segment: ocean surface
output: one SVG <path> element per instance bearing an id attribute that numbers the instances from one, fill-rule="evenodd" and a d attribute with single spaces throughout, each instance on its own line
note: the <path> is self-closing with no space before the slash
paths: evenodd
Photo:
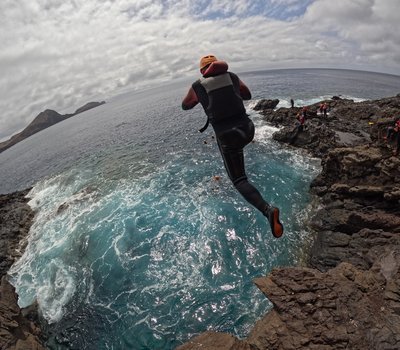
<path id="1" fill-rule="evenodd" d="M 272 306 L 252 282 L 253 278 L 268 274 L 274 267 L 299 265 L 313 237 L 307 226 L 312 204 L 308 191 L 311 180 L 320 172 L 320 162 L 301 151 L 278 144 L 270 137 L 277 129 L 266 124 L 252 108 L 260 98 L 279 98 L 281 106 L 288 106 L 291 97 L 298 106 L 308 104 L 337 95 L 359 101 L 400 94 L 400 77 L 367 72 L 317 69 L 309 70 L 300 69 L 244 73 L 239 75 L 253 92 L 253 99 L 245 104 L 256 126 L 256 140 L 245 149 L 247 175 L 268 201 L 281 208 L 281 217 L 286 229 L 283 239 L 273 239 L 265 218 L 241 198 L 228 179 L 210 127 L 203 135 L 197 131 L 206 120 L 200 106 L 185 112 L 180 109 L 181 100 L 190 85 L 181 82 L 140 92 L 131 92 L 106 99 L 106 104 L 73 117 L 38 133 L 0 154 L 0 194 L 32 186 L 29 204 L 37 211 L 25 253 L 12 267 L 10 275 L 19 295 L 20 306 L 24 307 L 37 300 L 42 313 L 49 323 L 50 336 L 47 345 L 50 349 L 172 349 L 205 329 L 226 332 L 245 338 L 254 324 Z"/>

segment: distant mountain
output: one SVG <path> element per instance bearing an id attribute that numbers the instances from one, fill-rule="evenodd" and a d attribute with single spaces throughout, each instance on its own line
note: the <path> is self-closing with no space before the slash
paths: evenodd
<path id="1" fill-rule="evenodd" d="M 89 102 L 87 103 L 83 106 L 79 108 L 75 111 L 74 115 L 81 113 L 85 111 L 96 107 L 105 103 L 105 101 L 101 101 L 103 102 Z"/>
<path id="2" fill-rule="evenodd" d="M 24 130 L 17 134 L 13 135 L 10 139 L 0 143 L 0 153 L 9 148 L 17 143 L 38 132 L 73 116 L 88 110 L 96 107 L 105 103 L 105 100 L 100 102 L 90 102 L 79 108 L 72 114 L 68 114 L 62 115 L 57 112 L 53 110 L 48 109 L 38 114 L 35 118 Z"/>

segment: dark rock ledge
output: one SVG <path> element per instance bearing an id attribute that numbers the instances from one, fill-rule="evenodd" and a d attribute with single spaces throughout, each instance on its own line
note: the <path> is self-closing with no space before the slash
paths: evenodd
<path id="1" fill-rule="evenodd" d="M 267 122 L 284 127 L 272 136 L 278 141 L 308 150 L 311 154 L 322 158 L 322 171 L 312 183 L 310 190 L 323 205 L 313 216 L 310 228 L 316 235 L 307 264 L 303 267 L 276 268 L 266 277 L 255 278 L 254 282 L 273 304 L 273 309 L 257 322 L 246 339 L 240 339 L 228 334 L 209 331 L 201 334 L 177 348 L 181 350 L 201 350 L 324 349 L 400 349 L 400 158 L 392 155 L 391 145 L 387 145 L 382 138 L 388 125 L 393 124 L 396 117 L 400 117 L 400 96 L 356 103 L 338 98 L 327 101 L 331 107 L 329 115 L 324 117 L 317 113 L 319 103 L 308 107 L 306 129 L 295 137 L 296 115 L 302 108 L 281 108 L 277 110 L 265 108 L 260 111 Z"/>
<path id="2" fill-rule="evenodd" d="M 6 274 L 8 270 L 16 259 L 20 257 L 25 247 L 24 240 L 30 228 L 34 214 L 30 207 L 26 204 L 29 199 L 25 198 L 29 191 L 28 189 L 10 194 L 0 195 L 0 271 L 1 275 L 0 290 L 0 349 L 9 350 L 40 350 L 44 349 L 38 317 L 37 306 L 35 305 L 25 309 L 20 309 L 17 303 L 18 297 L 13 286 L 8 282 Z"/>

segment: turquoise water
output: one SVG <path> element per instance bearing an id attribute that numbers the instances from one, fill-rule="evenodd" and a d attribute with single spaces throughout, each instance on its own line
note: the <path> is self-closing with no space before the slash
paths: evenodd
<path id="1" fill-rule="evenodd" d="M 20 306 L 27 306 L 37 299 L 42 313 L 49 323 L 50 338 L 47 345 L 52 349 L 171 349 L 206 329 L 228 332 L 240 337 L 246 336 L 254 323 L 272 306 L 252 282 L 253 278 L 267 274 L 273 267 L 298 264 L 301 250 L 312 238 L 305 224 L 310 212 L 309 184 L 319 171 L 319 161 L 299 151 L 279 145 L 270 137 L 276 129 L 265 124 L 252 109 L 255 99 L 246 106 L 256 126 L 255 142 L 246 147 L 246 163 L 248 176 L 270 202 L 280 207 L 286 230 L 284 237 L 276 241 L 270 233 L 265 218 L 246 203 L 234 189 L 225 173 L 211 129 L 201 135 L 196 130 L 203 125 L 204 117 L 200 108 L 185 113 L 180 110 L 180 100 L 187 87 L 177 85 L 167 91 L 161 89 L 141 93 L 130 93 L 112 98 L 104 105 L 58 124 L 35 135 L 0 155 L 0 161 L 8 160 L 0 171 L 4 191 L 33 184 L 30 204 L 37 212 L 26 251 L 9 273 L 20 297 Z M 266 95 L 265 74 L 246 76 L 256 98 Z M 311 101 L 320 97 L 313 94 L 306 96 L 297 95 L 296 100 Z M 291 87 L 295 80 L 300 87 L 303 78 L 290 77 Z M 352 97 L 367 98 L 367 94 L 355 93 Z M 322 95 L 330 93 L 327 86 L 319 91 Z M 222 178 L 218 181 L 213 179 L 214 174 Z M 283 73 L 282 84 L 288 79 Z"/>
<path id="2" fill-rule="evenodd" d="M 272 129 L 260 126 L 259 141 L 249 147 L 249 175 L 262 192 L 268 194 L 268 198 L 282 208 L 282 216 L 288 234 L 280 241 L 272 239 L 264 217 L 246 204 L 235 191 L 224 173 L 214 144 L 206 145 L 198 150 L 179 151 L 168 154 L 169 161 L 157 167 L 146 160 L 130 162 L 127 155 L 126 168 L 120 165 L 119 174 L 104 172 L 104 163 L 115 163 L 114 159 L 102 159 L 100 168 L 82 169 L 76 168 L 38 183 L 31 193 L 31 206 L 38 211 L 26 255 L 13 267 L 21 305 L 28 305 L 37 297 L 45 318 L 51 322 L 56 337 L 50 341 L 55 348 L 100 349 L 163 349 L 172 348 L 192 335 L 209 328 L 245 336 L 254 322 L 271 306 L 252 283 L 252 279 L 271 270 L 273 266 L 295 264 L 298 259 L 299 248 L 309 235 L 302 227 L 302 221 L 308 214 L 308 184 L 318 168 L 318 162 L 282 150 L 268 138 Z M 220 175 L 222 180 L 214 181 L 211 175 Z"/>

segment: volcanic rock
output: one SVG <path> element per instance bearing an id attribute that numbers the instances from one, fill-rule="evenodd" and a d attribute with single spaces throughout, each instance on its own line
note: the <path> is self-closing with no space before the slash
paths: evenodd
<path id="1" fill-rule="evenodd" d="M 0 349 L 19 350 L 27 349 L 38 350 L 44 349 L 42 342 L 39 318 L 37 305 L 21 310 L 17 304 L 18 298 L 14 288 L 8 281 L 6 277 L 6 273 L 16 259 L 20 257 L 23 252 L 25 245 L 25 238 L 29 231 L 34 215 L 27 203 L 28 199 L 26 197 L 30 189 L 10 194 L 0 195 L 0 264 L 1 271 L 0 298 Z"/>
<path id="2" fill-rule="evenodd" d="M 262 110 L 270 109 L 274 109 L 279 103 L 279 100 L 277 99 L 272 100 L 268 99 L 263 99 L 259 101 L 258 101 L 254 108 L 253 109 L 257 111 Z"/>

